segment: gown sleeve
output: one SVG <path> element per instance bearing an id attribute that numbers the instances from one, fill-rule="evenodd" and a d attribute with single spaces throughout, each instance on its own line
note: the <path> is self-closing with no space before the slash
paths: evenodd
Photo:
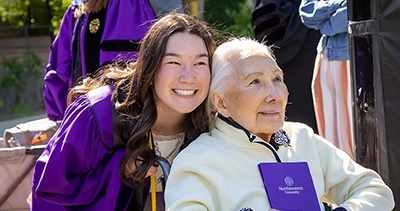
<path id="1" fill-rule="evenodd" d="M 120 150 L 116 153 L 112 154 L 113 141 L 104 141 L 102 134 L 98 126 L 96 115 L 91 107 L 90 102 L 84 97 L 80 97 L 73 102 L 68 108 L 62 124 L 57 132 L 52 138 L 43 153 L 38 159 L 35 168 L 33 178 L 32 189 L 38 197 L 51 202 L 65 206 L 88 205 L 104 194 L 105 190 L 112 184 L 120 184 L 118 176 L 119 161 L 124 153 Z M 112 121 L 111 113 L 109 121 Z"/>
<path id="2" fill-rule="evenodd" d="M 59 32 L 51 46 L 48 62 L 44 74 L 44 80 L 43 97 L 47 115 L 50 120 L 57 121 L 62 120 L 66 107 L 66 101 L 68 92 L 71 84 L 72 60 L 71 38 L 73 33 L 74 17 L 75 6 L 71 4 L 64 14 L 61 24 Z"/>

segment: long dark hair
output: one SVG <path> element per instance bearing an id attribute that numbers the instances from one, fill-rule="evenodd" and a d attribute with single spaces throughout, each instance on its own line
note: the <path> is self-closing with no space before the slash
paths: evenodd
<path id="1" fill-rule="evenodd" d="M 213 38 L 215 31 L 205 23 L 185 14 L 171 13 L 157 20 L 140 43 L 139 56 L 137 62 L 120 62 L 111 64 L 104 69 L 100 80 L 88 77 L 81 82 L 82 85 L 74 87 L 71 91 L 69 97 L 70 101 L 90 90 L 105 84 L 112 84 L 114 88 L 112 99 L 119 114 L 118 118 L 114 122 L 114 132 L 127 148 L 125 155 L 121 161 L 120 166 L 120 177 L 124 183 L 133 187 L 139 182 L 144 180 L 148 170 L 154 163 L 155 159 L 155 152 L 148 147 L 148 133 L 155 123 L 157 116 L 157 112 L 154 100 L 154 89 L 153 85 L 154 79 L 160 67 L 165 54 L 168 39 L 171 35 L 181 32 L 186 32 L 198 36 L 203 40 L 207 50 L 209 58 L 209 63 L 211 66 L 211 61 L 216 44 Z M 183 125 L 185 126 L 185 141 L 182 149 L 202 133 L 208 131 L 209 115 L 208 109 L 206 101 L 205 101 L 185 117 Z M 138 165 L 136 169 L 127 176 L 125 170 L 128 160 L 136 161 L 139 157 L 144 160 L 142 164 Z"/>
<path id="2" fill-rule="evenodd" d="M 186 14 L 171 13 L 158 20 L 151 28 L 143 39 L 140 45 L 139 55 L 133 78 L 127 78 L 126 82 L 122 81 L 119 83 L 123 86 L 117 88 L 114 93 L 114 100 L 121 97 L 120 93 L 126 93 L 125 99 L 116 104 L 117 110 L 122 114 L 127 114 L 120 116 L 119 126 L 121 138 L 126 141 L 127 152 L 121 162 L 120 169 L 120 175 L 122 180 L 127 184 L 134 185 L 131 180 L 127 178 L 124 171 L 127 161 L 131 159 L 136 160 L 139 156 L 145 161 L 129 175 L 135 181 L 142 181 L 145 177 L 149 168 L 154 164 L 155 154 L 148 146 L 148 139 L 147 134 L 155 123 L 157 116 L 157 111 L 153 96 L 154 88 L 152 85 L 155 77 L 160 67 L 165 54 L 168 39 L 172 35 L 179 32 L 187 32 L 191 34 L 199 36 L 204 41 L 209 57 L 209 64 L 211 64 L 211 59 L 216 46 L 212 36 L 211 29 L 204 23 Z M 185 130 L 185 146 L 199 135 L 204 132 L 208 131 L 209 116 L 206 102 L 205 101 L 193 111 L 188 114 L 184 120 Z M 125 137 L 125 131 L 130 131 L 129 137 Z M 128 87 L 123 85 L 128 83 Z"/>

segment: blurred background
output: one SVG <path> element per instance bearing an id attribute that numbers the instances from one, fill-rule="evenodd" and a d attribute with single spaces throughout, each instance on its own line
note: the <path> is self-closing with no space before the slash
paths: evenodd
<path id="1" fill-rule="evenodd" d="M 72 0 L 0 0 L 0 121 L 2 121 L 38 115 L 44 113 L 44 106 L 42 98 L 43 76 L 43 72 L 48 58 L 50 46 L 56 35 L 63 15 L 65 11 L 70 4 Z M 232 33 L 237 35 L 253 37 L 252 27 L 250 22 L 252 1 L 246 0 L 183 0 L 185 12 L 209 23 L 222 32 L 227 33 Z"/>

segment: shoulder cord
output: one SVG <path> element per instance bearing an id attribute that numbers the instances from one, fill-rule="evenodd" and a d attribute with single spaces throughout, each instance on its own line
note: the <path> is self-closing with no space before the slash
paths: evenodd
<path id="1" fill-rule="evenodd" d="M 156 179 L 154 175 L 151 175 L 150 178 L 150 187 L 151 197 L 152 207 L 152 211 L 156 211 Z M 148 144 L 149 148 L 153 150 L 153 145 L 151 132 L 148 132 L 147 134 L 149 142 Z"/>

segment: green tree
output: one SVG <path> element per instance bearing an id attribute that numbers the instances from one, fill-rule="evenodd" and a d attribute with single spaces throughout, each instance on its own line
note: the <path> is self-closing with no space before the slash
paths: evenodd
<path id="1" fill-rule="evenodd" d="M 29 87 L 29 82 L 25 80 L 29 74 L 39 79 L 42 75 L 41 70 L 42 72 L 43 66 L 42 61 L 38 55 L 32 51 L 27 51 L 19 57 L 12 57 L 8 58 L 3 55 L 1 60 L 0 65 L 5 70 L 0 70 L 0 89 L 9 88 L 16 89 L 15 96 L 15 101 L 13 104 L 12 113 L 20 115 L 28 115 L 30 112 L 29 106 L 22 103 L 21 95 L 25 92 L 25 88 Z M 0 100 L 0 107 L 2 107 L 4 103 Z"/>
<path id="2" fill-rule="evenodd" d="M 225 9 L 225 13 L 226 13 L 229 19 L 233 20 L 233 24 L 227 26 L 224 30 L 224 32 L 228 32 L 232 33 L 237 36 L 244 36 L 253 38 L 253 30 L 252 28 L 250 19 L 251 15 L 251 6 L 247 4 L 242 2 L 243 3 L 239 3 L 239 10 L 233 10 Z"/>
<path id="3" fill-rule="evenodd" d="M 236 36 L 242 36 L 253 37 L 253 33 L 250 20 L 251 16 L 251 5 L 247 5 L 246 0 L 217 0 L 219 1 L 211 0 L 205 0 L 204 5 L 205 11 L 204 16 L 204 20 L 215 27 L 217 29 L 225 33 L 232 34 Z"/>
<path id="4" fill-rule="evenodd" d="M 40 26 L 49 25 L 52 27 L 50 31 L 57 30 L 58 29 L 63 15 L 66 9 L 71 1 L 69 0 L 0 0 L 0 19 L 2 23 L 12 26 L 22 27 L 23 26 Z M 48 29 L 43 29 L 41 30 L 35 30 L 32 35 L 43 35 L 48 33 L 49 31 Z"/>

